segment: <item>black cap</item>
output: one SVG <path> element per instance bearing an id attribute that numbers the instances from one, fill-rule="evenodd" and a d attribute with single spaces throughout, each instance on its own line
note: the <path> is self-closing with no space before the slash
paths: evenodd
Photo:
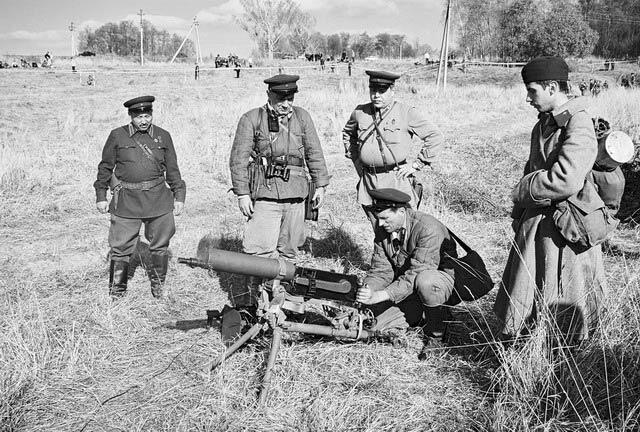
<path id="1" fill-rule="evenodd" d="M 296 83 L 299 79 L 299 75 L 295 75 L 279 74 L 264 80 L 264 83 L 268 84 L 270 90 L 277 93 L 284 94 L 290 94 L 295 93 L 299 90 Z"/>
<path id="2" fill-rule="evenodd" d="M 393 208 L 408 207 L 411 198 L 408 194 L 393 188 L 372 189 L 369 193 L 373 200 L 373 205 L 377 211 L 381 211 L 388 208 Z"/>
<path id="3" fill-rule="evenodd" d="M 370 70 L 366 70 L 365 72 L 369 77 L 369 88 L 381 88 L 386 88 L 394 84 L 395 82 L 401 75 L 393 72 Z"/>
<path id="4" fill-rule="evenodd" d="M 141 96 L 129 100 L 124 102 L 124 106 L 129 109 L 129 114 L 141 114 L 147 112 L 152 112 L 152 104 L 155 100 L 155 96 Z"/>
<path id="5" fill-rule="evenodd" d="M 567 64 L 561 57 L 547 56 L 542 56 L 529 61 L 523 68 L 521 72 L 522 78 L 525 84 L 532 82 L 551 80 L 560 81 L 568 81 L 568 75 L 569 69 Z"/>

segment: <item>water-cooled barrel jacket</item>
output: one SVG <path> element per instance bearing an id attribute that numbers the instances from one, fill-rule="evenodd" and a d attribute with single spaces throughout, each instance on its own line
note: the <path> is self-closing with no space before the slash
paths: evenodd
<path id="1" fill-rule="evenodd" d="M 122 188 L 119 193 L 117 208 L 114 208 L 114 199 L 110 205 L 110 212 L 115 215 L 127 218 L 148 218 L 160 216 L 173 210 L 174 201 L 185 202 L 186 184 L 182 179 L 178 166 L 177 158 L 171 135 L 165 130 L 155 125 L 151 126 L 147 132 L 137 131 L 131 123 L 111 131 L 103 148 L 102 159 L 98 166 L 97 179 L 94 183 L 97 201 L 106 201 L 106 194 L 112 173 L 122 182 L 137 183 L 152 181 L 164 176 L 166 180 L 148 190 L 138 190 Z M 162 167 L 164 174 L 155 162 L 149 159 L 134 140 L 134 138 L 145 144 L 151 151 Z"/>
<path id="2" fill-rule="evenodd" d="M 426 270 L 441 270 L 454 277 L 453 259 L 457 258 L 456 243 L 451 237 L 446 226 L 432 216 L 412 209 L 406 209 L 406 217 L 404 242 L 398 253 L 395 249 L 390 234 L 380 227 L 376 227 L 374 249 L 370 269 L 364 281 L 373 291 L 386 290 L 393 302 L 398 303 L 414 292 L 415 282 L 417 275 Z"/>
<path id="3" fill-rule="evenodd" d="M 246 195 L 250 194 L 249 175 L 249 165 L 254 159 L 252 152 L 261 156 L 271 156 L 275 157 L 287 155 L 297 158 L 304 159 L 309 174 L 316 187 L 321 187 L 329 184 L 329 176 L 319 139 L 311 117 L 307 111 L 299 107 L 294 107 L 285 127 L 280 127 L 278 132 L 270 132 L 268 125 L 268 106 L 253 109 L 242 115 L 239 121 L 233 143 L 230 156 L 230 168 L 233 191 L 236 195 Z M 291 166 L 291 174 L 288 182 L 276 177 L 267 180 L 267 186 L 261 182 L 256 195 L 256 199 L 288 199 L 305 198 L 308 193 L 308 183 L 304 170 L 299 167 Z"/>
<path id="4" fill-rule="evenodd" d="M 383 142 L 384 162 L 380 150 L 380 146 L 376 137 L 376 133 L 369 133 L 373 126 L 373 114 L 375 109 L 371 103 L 357 105 L 343 129 L 343 142 L 345 149 L 354 160 L 359 160 L 362 165 L 380 167 L 394 163 L 394 157 L 399 162 L 406 160 L 410 153 L 412 138 L 416 135 L 423 143 L 417 157 L 419 166 L 433 163 L 443 144 L 443 136 L 433 123 L 419 110 L 396 101 L 388 107 L 390 112 L 382 111 L 383 119 L 379 126 L 384 141 L 388 147 Z"/>

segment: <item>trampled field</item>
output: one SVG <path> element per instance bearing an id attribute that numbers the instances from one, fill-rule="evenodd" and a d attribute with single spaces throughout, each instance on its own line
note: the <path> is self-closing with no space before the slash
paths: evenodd
<path id="1" fill-rule="evenodd" d="M 292 431 L 629 430 L 640 430 L 640 307 L 638 253 L 640 230 L 634 225 L 625 225 L 605 247 L 610 290 L 601 334 L 574 357 L 547 358 L 541 337 L 507 353 L 492 340 L 497 327 L 491 311 L 495 291 L 480 301 L 455 308 L 448 348 L 431 350 L 427 359 L 419 362 L 420 336 L 410 332 L 400 348 L 383 343 L 350 343 L 314 338 L 290 338 L 280 353 L 266 410 L 255 405 L 269 339 L 258 339 L 210 374 L 208 364 L 224 350 L 217 328 L 189 327 L 187 321 L 206 319 L 205 309 L 218 309 L 228 302 L 227 290 L 234 280 L 176 264 L 176 256 L 195 256 L 198 243 L 206 235 L 228 248 L 239 247 L 244 221 L 229 190 L 228 155 L 239 115 L 266 100 L 263 79 L 278 71 L 252 70 L 235 79 L 231 70 L 204 73 L 196 82 L 191 69 L 160 74 L 117 73 L 117 67 L 103 67 L 95 74 L 96 86 L 86 86 L 87 75 L 34 70 L 0 70 L 0 394 L 0 430 L 13 431 L 156 431 L 281 430 Z M 437 171 L 420 174 L 431 193 L 423 210 L 434 214 L 483 254 L 496 281 L 502 273 L 511 238 L 509 193 L 528 155 L 528 137 L 537 112 L 526 104 L 518 69 L 471 68 L 466 74 L 453 70 L 446 95 L 435 93 L 433 73 L 396 63 L 395 69 L 412 71 L 396 86 L 399 99 L 425 109 L 445 134 L 446 144 Z M 113 304 L 107 293 L 107 235 L 110 218 L 95 211 L 93 184 L 103 144 L 110 130 L 129 121 L 121 102 L 142 94 L 155 94 L 154 122 L 172 133 L 187 191 L 186 213 L 177 218 L 168 281 L 171 296 L 163 302 L 152 299 L 144 270 L 137 270 L 125 299 Z M 305 68 L 295 102 L 313 114 L 333 180 L 319 222 L 308 225 L 309 240 L 302 261 L 307 266 L 350 272 L 366 270 L 372 249 L 372 229 L 355 201 L 356 173 L 343 155 L 340 132 L 353 107 L 369 98 L 362 68 L 349 78 L 343 68 L 335 74 Z M 591 101 L 594 113 L 605 116 L 616 127 L 637 137 L 640 120 L 640 91 L 614 88 Z"/>

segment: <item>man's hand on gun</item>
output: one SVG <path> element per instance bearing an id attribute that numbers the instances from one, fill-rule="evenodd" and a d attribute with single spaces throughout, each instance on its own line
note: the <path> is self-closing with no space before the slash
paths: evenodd
<path id="1" fill-rule="evenodd" d="M 363 284 L 358 290 L 356 298 L 357 301 L 363 304 L 369 305 L 379 303 L 390 299 L 390 298 L 386 290 L 374 291 L 366 284 Z"/>

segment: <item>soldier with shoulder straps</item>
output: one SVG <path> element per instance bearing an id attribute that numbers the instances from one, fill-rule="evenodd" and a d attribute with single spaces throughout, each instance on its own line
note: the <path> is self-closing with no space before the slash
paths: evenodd
<path id="1" fill-rule="evenodd" d="M 164 287 L 168 264 L 168 248 L 170 240 L 175 232 L 174 212 L 178 216 L 183 210 L 187 186 L 181 177 L 171 135 L 165 130 L 152 124 L 152 110 L 153 96 L 141 96 L 123 103 L 132 119 L 130 123 L 112 130 L 103 149 L 101 161 L 98 166 L 97 179 L 94 184 L 97 198 L 96 207 L 100 213 L 111 212 L 111 222 L 109 234 L 109 243 L 111 250 L 109 290 L 111 297 L 122 297 L 126 291 L 129 260 L 136 247 L 141 224 L 145 223 L 145 236 L 149 242 L 152 264 L 152 268 L 147 270 L 151 284 L 151 290 L 154 297 L 161 298 L 165 296 Z M 111 202 L 107 203 L 107 190 L 110 186 L 114 195 Z"/>
<path id="2" fill-rule="evenodd" d="M 268 87 L 266 104 L 248 111 L 239 120 L 230 156 L 230 167 L 233 190 L 238 199 L 239 210 L 248 218 L 243 240 L 243 252 L 264 257 L 294 259 L 305 240 L 305 199 L 310 195 L 312 206 L 316 209 L 322 206 L 329 177 L 320 142 L 312 118 L 306 110 L 293 105 L 294 96 L 297 91 L 298 76 L 280 74 L 265 80 Z M 252 277 L 246 287 L 232 292 L 234 307 L 255 310 L 257 289 L 260 282 Z"/>
<path id="3" fill-rule="evenodd" d="M 389 72 L 368 70 L 370 95 L 370 102 L 356 107 L 343 129 L 343 141 L 346 157 L 352 160 L 360 178 L 357 188 L 357 200 L 363 207 L 372 223 L 376 222 L 369 208 L 373 203 L 370 191 L 381 188 L 391 188 L 407 193 L 411 197 L 410 206 L 417 210 L 421 197 L 421 189 L 415 179 L 415 173 L 427 167 L 432 167 L 443 142 L 442 134 L 424 114 L 414 107 L 408 106 L 395 100 L 394 83 L 401 75 Z M 414 136 L 422 140 L 422 146 L 415 161 L 410 161 L 412 141 Z"/>

